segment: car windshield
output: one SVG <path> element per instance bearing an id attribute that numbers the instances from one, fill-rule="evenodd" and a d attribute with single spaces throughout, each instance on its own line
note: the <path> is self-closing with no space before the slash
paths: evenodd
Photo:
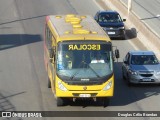
<path id="1" fill-rule="evenodd" d="M 132 55 L 131 60 L 131 64 L 136 65 L 150 65 L 159 64 L 159 62 L 155 55 Z"/>
<path id="2" fill-rule="evenodd" d="M 93 41 L 91 45 L 91 42 L 63 42 L 58 45 L 57 62 L 57 72 L 58 76 L 67 78 L 70 80 L 72 80 L 80 78 L 88 79 L 93 78 L 99 78 L 112 74 L 113 70 L 112 55 L 111 48 L 111 44 L 105 43 L 104 45 L 104 42 L 100 43 L 101 42 L 95 43 Z"/>
<path id="3" fill-rule="evenodd" d="M 100 14 L 99 17 L 99 22 L 122 22 L 122 20 L 119 14 L 115 14 L 111 13 L 113 14 L 109 13 L 107 14 Z"/>

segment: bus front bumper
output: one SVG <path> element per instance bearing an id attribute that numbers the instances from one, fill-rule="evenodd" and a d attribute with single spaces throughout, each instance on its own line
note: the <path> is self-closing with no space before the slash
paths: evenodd
<path id="1" fill-rule="evenodd" d="M 78 98 L 89 98 L 104 97 L 112 97 L 113 95 L 113 88 L 108 89 L 110 90 L 107 90 L 103 91 L 105 90 L 97 91 L 63 91 L 57 88 L 56 95 L 56 97 L 63 97 Z"/>

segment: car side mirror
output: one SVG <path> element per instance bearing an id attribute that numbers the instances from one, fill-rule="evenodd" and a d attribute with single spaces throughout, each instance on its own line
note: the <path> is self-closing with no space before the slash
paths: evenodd
<path id="1" fill-rule="evenodd" d="M 124 61 L 125 64 L 129 65 L 129 61 Z"/>
<path id="2" fill-rule="evenodd" d="M 127 61 L 124 61 L 125 64 L 127 64 Z"/>
<path id="3" fill-rule="evenodd" d="M 94 19 L 96 20 L 97 23 L 98 21 L 98 19 Z"/>

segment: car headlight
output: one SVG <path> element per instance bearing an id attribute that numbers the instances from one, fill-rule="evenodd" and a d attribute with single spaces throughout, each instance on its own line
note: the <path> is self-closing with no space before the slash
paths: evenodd
<path id="1" fill-rule="evenodd" d="M 119 27 L 119 29 L 125 29 L 125 27 Z"/>
<path id="2" fill-rule="evenodd" d="M 58 80 L 58 85 L 59 89 L 63 91 L 67 91 L 66 87 L 59 81 Z"/>
<path id="3" fill-rule="evenodd" d="M 112 84 L 112 81 L 110 81 L 103 89 L 103 90 L 107 90 L 111 88 Z"/>
<path id="4" fill-rule="evenodd" d="M 139 74 L 135 71 L 131 70 L 129 70 L 129 73 L 132 75 L 137 75 Z"/>
<path id="5" fill-rule="evenodd" d="M 102 27 L 104 31 L 105 29 L 106 31 L 106 27 Z"/>
<path id="6" fill-rule="evenodd" d="M 160 75 L 160 71 L 156 71 L 156 75 Z"/>

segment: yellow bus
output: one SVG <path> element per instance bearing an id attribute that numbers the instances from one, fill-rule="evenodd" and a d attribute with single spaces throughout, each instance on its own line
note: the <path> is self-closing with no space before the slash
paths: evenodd
<path id="1" fill-rule="evenodd" d="M 116 48 L 115 53 L 113 53 L 111 40 L 105 32 L 96 22 L 92 17 L 88 15 L 84 16 L 85 15 L 79 15 L 69 14 L 67 15 L 50 15 L 46 17 L 45 31 L 44 50 L 44 57 L 45 65 L 48 76 L 48 87 L 51 88 L 57 101 L 57 106 L 62 106 L 66 104 L 68 100 L 72 100 L 75 102 L 79 99 L 91 99 L 95 101 L 100 101 L 106 106 L 109 102 L 109 98 L 113 96 L 114 88 L 114 83 L 113 62 L 114 56 L 119 57 L 119 52 Z"/>

